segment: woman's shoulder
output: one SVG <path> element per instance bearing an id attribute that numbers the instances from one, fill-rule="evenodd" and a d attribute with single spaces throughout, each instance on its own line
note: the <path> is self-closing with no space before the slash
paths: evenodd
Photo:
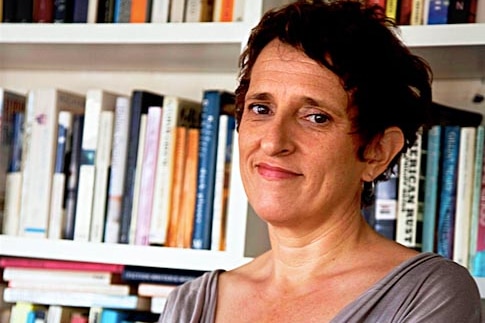
<path id="1" fill-rule="evenodd" d="M 175 288 L 168 296 L 163 313 L 161 314 L 159 322 L 169 323 L 172 322 L 204 322 L 205 317 L 212 317 L 215 313 L 215 308 L 217 297 L 217 285 L 219 276 L 224 270 L 217 270 L 208 272 L 197 278 Z"/>

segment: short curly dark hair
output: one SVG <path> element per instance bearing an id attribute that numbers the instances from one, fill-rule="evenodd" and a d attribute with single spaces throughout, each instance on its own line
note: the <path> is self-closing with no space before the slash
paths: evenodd
<path id="1" fill-rule="evenodd" d="M 426 122 L 432 99 L 431 83 L 432 79 L 431 67 L 421 58 L 412 54 L 399 38 L 398 29 L 393 20 L 387 18 L 383 8 L 356 0 L 338 0 L 334 1 L 299 1 L 267 12 L 252 31 L 245 49 L 240 57 L 239 85 L 236 90 L 236 116 L 239 124 L 244 110 L 245 97 L 250 83 L 252 69 L 257 58 L 265 46 L 275 38 L 302 51 L 309 57 L 334 72 L 341 80 L 344 87 L 349 93 L 357 112 L 353 121 L 355 130 L 361 140 L 362 144 L 358 151 L 358 157 L 363 159 L 365 149 L 372 139 L 381 134 L 389 127 L 396 126 L 402 130 L 405 140 L 404 148 L 393 160 L 386 171 L 375 180 L 386 180 L 403 152 L 413 145 L 417 137 L 417 132 Z M 365 205 L 370 198 L 368 191 L 364 189 L 362 198 Z"/>

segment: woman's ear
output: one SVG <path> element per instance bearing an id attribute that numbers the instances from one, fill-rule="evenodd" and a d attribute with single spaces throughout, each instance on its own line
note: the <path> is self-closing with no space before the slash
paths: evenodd
<path id="1" fill-rule="evenodd" d="M 367 163 L 366 170 L 363 174 L 363 180 L 367 182 L 373 181 L 374 179 L 385 171 L 390 163 L 394 158 L 402 149 L 404 145 L 404 136 L 401 130 L 397 127 L 390 127 L 385 130 L 383 134 L 375 137 L 368 146 L 365 151 L 364 156 L 366 163 Z"/>

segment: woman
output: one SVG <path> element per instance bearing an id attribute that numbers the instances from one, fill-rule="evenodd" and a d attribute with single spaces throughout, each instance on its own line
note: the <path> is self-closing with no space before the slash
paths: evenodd
<path id="1" fill-rule="evenodd" d="M 241 176 L 250 203 L 260 217 L 268 223 L 271 250 L 244 266 L 231 271 L 215 271 L 180 287 L 170 296 L 159 322 L 480 322 L 480 297 L 475 284 L 465 268 L 434 254 L 421 254 L 382 237 L 370 228 L 361 215 L 361 208 L 369 202 L 372 184 L 385 178 L 401 154 L 415 142 L 417 129 L 425 123 L 426 109 L 431 101 L 431 73 L 427 64 L 406 49 L 391 30 L 392 26 L 378 7 L 368 7 L 357 1 L 340 1 L 328 3 L 299 2 L 266 14 L 252 33 L 241 61 L 240 84 L 236 92 Z"/>

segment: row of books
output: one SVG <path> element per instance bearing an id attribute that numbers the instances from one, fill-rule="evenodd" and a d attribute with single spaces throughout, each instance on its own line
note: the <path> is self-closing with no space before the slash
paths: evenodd
<path id="1" fill-rule="evenodd" d="M 94 88 L 83 95 L 59 89 L 34 89 L 25 95 L 6 90 L 0 91 L 1 130 L 0 183 L 0 208 L 3 212 L 3 234 L 10 235 L 97 242 L 122 243 L 203 249 L 223 250 L 225 243 L 225 222 L 229 192 L 233 137 L 235 132 L 234 105 L 234 94 L 224 90 L 204 90 L 200 101 L 136 89 L 128 96 Z"/>
<path id="2" fill-rule="evenodd" d="M 224 22 L 243 21 L 244 0 L 3 0 L 3 13 L 0 9 L 1 22 L 44 23 L 155 23 L 178 22 Z"/>
<path id="3" fill-rule="evenodd" d="M 364 212 L 370 222 L 378 232 L 406 246 L 425 252 L 436 252 L 469 268 L 473 275 L 479 277 L 485 277 L 485 224 L 482 218 L 485 210 L 484 127 L 481 123 L 482 115 L 478 113 L 454 110 L 446 107 L 438 107 L 452 113 L 444 118 L 439 118 L 437 123 L 421 132 L 416 143 L 401 159 L 389 181 L 378 183 L 375 189 L 375 206 Z"/>
<path id="4" fill-rule="evenodd" d="M 10 322 L 28 322 L 27 317 L 39 318 L 41 323 L 43 318 L 48 322 L 69 322 L 66 317 L 70 318 L 75 314 L 90 322 L 122 322 L 117 320 L 155 322 L 158 318 L 158 314 L 162 312 L 169 293 L 178 285 L 198 277 L 205 272 L 199 271 L 135 266 L 72 261 L 15 257 L 0 257 L 0 267 L 2 271 L 3 301 L 8 305 L 12 305 Z M 18 316 L 24 317 L 19 321 Z M 17 321 L 12 319 L 17 316 Z"/>
<path id="5" fill-rule="evenodd" d="M 382 6 L 385 10 L 387 16 L 393 19 L 400 25 L 424 25 L 445 24 L 468 23 L 485 23 L 485 0 L 452 0 L 448 1 L 440 0 L 369 0 Z"/>

